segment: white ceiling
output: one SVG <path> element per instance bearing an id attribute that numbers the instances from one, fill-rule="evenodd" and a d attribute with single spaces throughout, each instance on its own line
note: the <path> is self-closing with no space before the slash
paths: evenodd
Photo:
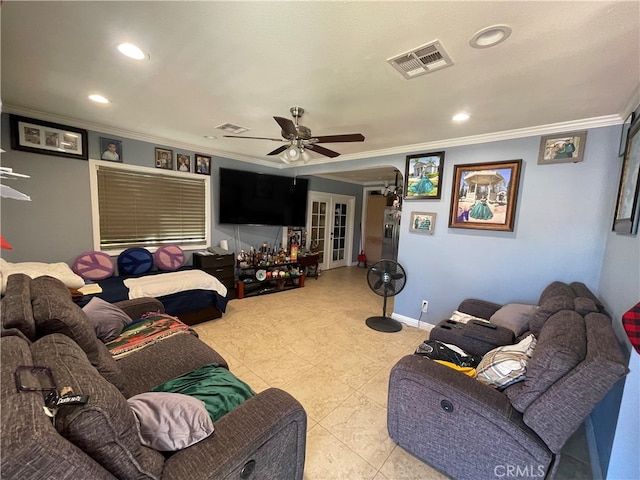
<path id="1" fill-rule="evenodd" d="M 637 103 L 640 80 L 640 1 L 610 1 L 342 2 L 251 2 L 22 2 L 5 0 L 2 5 L 2 98 L 4 111 L 220 156 L 284 168 L 277 156 L 265 156 L 281 144 L 272 141 L 223 138 L 216 126 L 228 122 L 251 129 L 242 135 L 280 138 L 280 129 L 272 116 L 290 117 L 289 107 L 302 106 L 306 111 L 300 122 L 317 135 L 363 133 L 365 142 L 323 144 L 343 154 L 334 160 L 339 171 L 341 161 L 397 153 L 416 153 L 432 147 L 458 144 L 496 135 L 537 134 L 571 128 L 620 123 Z M 454 66 L 406 81 L 386 60 L 437 39 L 454 61 Z M 505 23 L 514 31 L 505 42 L 488 49 L 473 49 L 468 42 L 480 28 Z M 150 60 L 138 62 L 119 55 L 114 46 L 123 41 L 134 42 L 150 54 Z M 473 116 L 461 125 L 451 121 L 452 115 L 463 109 Z M 95 104 L 86 97 L 97 92 L 112 100 L 108 105 Z M 331 160 L 315 153 L 311 165 Z"/>

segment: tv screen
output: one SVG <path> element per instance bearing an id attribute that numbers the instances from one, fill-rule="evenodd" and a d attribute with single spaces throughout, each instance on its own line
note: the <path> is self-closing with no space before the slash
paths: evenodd
<path id="1" fill-rule="evenodd" d="M 280 176 L 223 168 L 219 168 L 219 223 L 224 224 L 244 224 L 290 226 L 306 226 L 306 219 L 308 184 L 307 179 Z"/>

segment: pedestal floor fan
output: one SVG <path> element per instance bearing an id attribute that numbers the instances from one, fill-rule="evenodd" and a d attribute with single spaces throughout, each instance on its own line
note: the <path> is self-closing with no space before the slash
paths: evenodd
<path id="1" fill-rule="evenodd" d="M 396 332 L 402 329 L 401 323 L 391 318 L 386 316 L 386 306 L 388 297 L 397 295 L 404 288 L 406 280 L 406 273 L 403 267 L 398 263 L 392 260 L 381 260 L 373 265 L 367 273 L 367 281 L 369 286 L 373 292 L 383 297 L 383 315 L 371 317 L 367 318 L 366 323 L 372 329 L 383 332 Z"/>

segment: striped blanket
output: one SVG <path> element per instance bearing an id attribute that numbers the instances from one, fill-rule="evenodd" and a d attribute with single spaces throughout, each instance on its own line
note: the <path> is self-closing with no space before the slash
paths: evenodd
<path id="1" fill-rule="evenodd" d="M 183 323 L 177 318 L 165 314 L 155 313 L 150 313 L 141 319 L 133 323 L 123 330 L 120 336 L 106 345 L 113 357 L 118 359 L 155 343 L 161 340 L 177 334 L 189 333 L 193 333 L 189 326 Z"/>

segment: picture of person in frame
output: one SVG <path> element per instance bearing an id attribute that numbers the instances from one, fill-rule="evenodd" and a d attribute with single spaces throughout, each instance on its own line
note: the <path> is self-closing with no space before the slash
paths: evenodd
<path id="1" fill-rule="evenodd" d="M 119 162 L 123 162 L 122 153 L 122 149 L 121 142 L 117 140 L 106 138 L 100 138 L 101 155 L 101 159 L 110 161 Z"/>

